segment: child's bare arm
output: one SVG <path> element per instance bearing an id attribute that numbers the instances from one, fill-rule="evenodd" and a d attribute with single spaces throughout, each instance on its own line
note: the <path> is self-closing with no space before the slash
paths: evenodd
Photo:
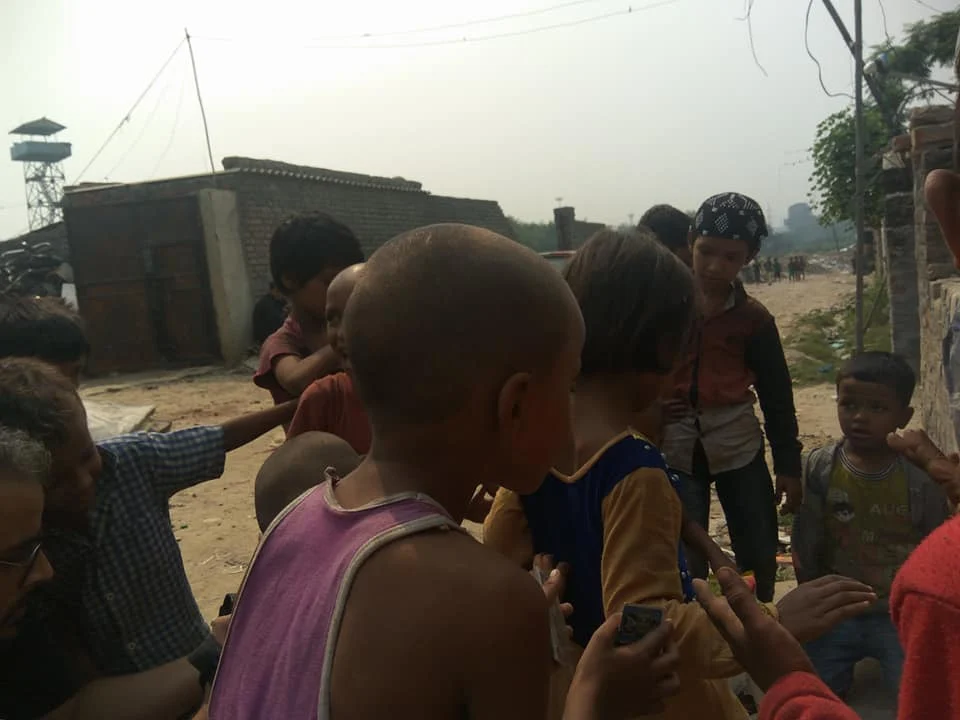
<path id="1" fill-rule="evenodd" d="M 222 424 L 224 449 L 228 452 L 247 444 L 268 432 L 274 428 L 290 421 L 296 411 L 297 401 L 293 400 L 267 409 L 244 415 L 227 421 Z"/>
<path id="2" fill-rule="evenodd" d="M 314 381 L 338 370 L 341 363 L 339 356 L 332 350 L 330 346 L 326 345 L 308 356 L 302 358 L 292 355 L 286 355 L 280 358 L 275 362 L 273 371 L 278 383 L 284 390 L 292 395 L 298 396 Z"/>
<path id="3" fill-rule="evenodd" d="M 727 567 L 737 571 L 736 565 L 722 550 L 719 546 L 697 522 L 688 517 L 684 509 L 682 516 L 681 535 L 684 543 L 705 557 L 714 573 L 722 567 Z"/>
<path id="4" fill-rule="evenodd" d="M 382 718 L 386 707 L 397 720 L 445 720 L 458 717 L 515 719 L 544 718 L 546 714 L 551 653 L 546 599 L 534 578 L 464 534 L 446 531 L 426 533 L 393 543 L 374 554 L 359 571 L 351 589 L 338 636 L 332 673 L 332 716 L 347 714 L 356 720 Z"/>

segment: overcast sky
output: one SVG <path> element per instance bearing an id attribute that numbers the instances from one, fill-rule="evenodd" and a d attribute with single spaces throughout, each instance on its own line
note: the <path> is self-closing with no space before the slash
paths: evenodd
<path id="1" fill-rule="evenodd" d="M 755 196 L 779 225 L 789 204 L 806 200 L 811 165 L 806 158 L 817 122 L 850 101 L 824 95 L 803 43 L 806 3 L 801 0 L 755 0 L 752 15 L 755 48 L 766 77 L 751 57 L 743 0 L 486 0 L 482 3 L 459 0 L 270 0 L 165 0 L 156 4 L 121 0 L 6 0 L 0 4 L 0 130 L 46 115 L 68 127 L 60 138 L 73 143 L 74 157 L 65 163 L 68 183 L 77 177 L 190 28 L 215 158 L 239 155 L 419 180 L 432 193 L 498 200 L 505 212 L 526 220 L 549 220 L 557 197 L 576 208 L 578 218 L 617 224 L 661 201 L 691 209 L 715 191 L 736 190 Z M 186 51 L 184 47 L 82 180 L 138 181 L 201 172 L 208 166 L 201 122 Z M 808 38 L 829 90 L 852 92 L 852 59 L 819 0 L 813 6 Z M 6 159 L 0 163 L 0 238 L 27 229 L 21 166 Z M 929 5 L 949 9 L 949 0 L 884 0 L 889 31 L 897 36 L 905 24 L 933 15 Z M 884 39 L 880 2 L 864 0 L 865 36 L 868 45 Z M 462 23 L 561 5 L 559 9 L 498 21 L 416 33 L 396 32 Z M 561 28 L 480 41 L 483 36 L 527 31 L 627 11 L 633 12 Z M 852 1 L 835 0 L 852 31 Z"/>

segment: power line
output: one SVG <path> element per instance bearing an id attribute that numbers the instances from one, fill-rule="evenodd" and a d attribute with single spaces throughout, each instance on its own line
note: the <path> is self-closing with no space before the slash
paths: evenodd
<path id="1" fill-rule="evenodd" d="M 172 147 L 176 132 L 178 128 L 184 95 L 187 83 L 188 69 L 185 63 L 183 71 L 177 104 L 176 107 L 174 121 L 165 146 L 149 175 L 151 179 L 155 177 L 157 171 Z"/>
<path id="2" fill-rule="evenodd" d="M 172 84 L 172 78 L 168 80 L 158 95 L 155 102 L 146 117 L 139 133 L 128 148 L 111 168 L 104 176 L 104 180 L 109 180 L 140 142 L 144 136 L 150 124 Z"/>
<path id="3" fill-rule="evenodd" d="M 878 0 L 879 7 L 881 14 L 883 32 L 888 43 L 892 45 L 892 38 L 888 30 L 887 20 L 887 16 L 884 3 L 884 0 Z"/>
<path id="4" fill-rule="evenodd" d="M 927 3 L 922 0 L 914 0 L 917 4 L 928 9 L 938 13 L 942 13 L 946 12 Z"/>
<path id="5" fill-rule="evenodd" d="M 366 33 L 350 36 L 331 36 L 324 39 L 339 39 L 343 40 L 397 36 L 419 34 L 466 27 L 482 24 L 489 24 L 508 20 L 535 16 L 573 7 L 583 5 L 595 3 L 602 0 L 573 0 L 559 4 L 515 13 L 492 17 L 426 27 L 376 33 Z"/>
<path id="6" fill-rule="evenodd" d="M 749 45 L 754 62 L 765 77 L 768 77 L 768 73 L 760 62 L 757 55 L 754 42 L 754 37 L 752 27 L 752 11 L 755 0 L 746 0 L 745 16 L 741 20 L 746 20 L 748 31 Z"/>
<path id="7" fill-rule="evenodd" d="M 515 31 L 511 31 L 470 37 L 452 38 L 412 43 L 370 44 L 307 44 L 298 47 L 309 49 L 323 49 L 330 50 L 347 49 L 356 50 L 379 49 L 401 49 L 430 47 L 479 42 L 503 38 L 518 37 L 563 28 L 575 27 L 616 17 L 639 13 L 678 3 L 682 0 L 663 0 L 638 7 L 629 6 L 625 9 L 579 19 Z M 196 40 L 230 42 L 237 41 L 237 38 L 232 38 L 201 36 L 190 36 Z"/>
<path id="8" fill-rule="evenodd" d="M 186 40 L 181 40 L 176 47 L 157 72 L 120 122 L 107 138 L 87 164 L 74 180 L 73 184 L 78 184 L 87 171 L 99 157 L 103 151 L 124 126 L 129 122 L 132 114 L 166 69 L 170 63 L 179 52 Z"/>
<path id="9" fill-rule="evenodd" d="M 814 0 L 809 0 L 806 12 L 804 26 L 804 43 L 806 51 L 811 60 L 815 63 L 818 71 L 818 79 L 823 92 L 829 97 L 835 98 L 838 97 L 845 97 L 853 100 L 854 96 L 845 92 L 833 93 L 826 88 L 823 77 L 821 64 L 812 52 L 809 43 L 809 22 Z"/>

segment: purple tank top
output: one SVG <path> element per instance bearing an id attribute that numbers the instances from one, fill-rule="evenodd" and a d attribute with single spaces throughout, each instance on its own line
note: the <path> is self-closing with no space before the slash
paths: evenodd
<path id="1" fill-rule="evenodd" d="M 351 511 L 338 507 L 329 482 L 314 488 L 285 510 L 264 535 L 242 585 L 211 696 L 209 715 L 212 720 L 235 720 L 277 718 L 288 720 L 324 720 L 330 717 L 330 683 L 333 658 L 346 599 L 358 570 L 373 552 L 394 541 L 432 528 L 459 528 L 441 507 L 424 495 L 402 494 Z"/>

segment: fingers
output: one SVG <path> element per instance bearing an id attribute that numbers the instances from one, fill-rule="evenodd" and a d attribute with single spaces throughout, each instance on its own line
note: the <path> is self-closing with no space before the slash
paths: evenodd
<path id="1" fill-rule="evenodd" d="M 875 601 L 875 599 L 867 601 L 862 601 L 858 603 L 849 603 L 831 610 L 823 615 L 823 621 L 829 627 L 833 627 L 846 620 L 857 616 L 870 609 Z"/>
<path id="2" fill-rule="evenodd" d="M 600 647 L 605 647 L 614 645 L 622 615 L 620 612 L 611 614 L 599 628 L 594 633 L 589 643 L 590 644 L 598 643 Z"/>
<path id="3" fill-rule="evenodd" d="M 697 600 L 721 635 L 733 646 L 739 642 L 743 635 L 743 626 L 740 620 L 729 605 L 725 598 L 716 597 L 706 582 L 696 578 L 693 582 Z M 716 573 L 720 574 L 734 571 L 722 568 Z"/>
<path id="4" fill-rule="evenodd" d="M 856 591 L 873 593 L 872 587 L 854 579 L 840 575 L 826 575 L 803 584 L 813 588 L 823 588 L 828 587 L 830 593 Z"/>
<path id="5" fill-rule="evenodd" d="M 661 654 L 655 657 L 650 666 L 651 674 L 655 677 L 661 677 L 675 672 L 680 663 L 680 655 L 676 644 L 673 640 L 671 635 L 668 635 L 666 642 L 663 647 Z"/>
<path id="6" fill-rule="evenodd" d="M 669 642 L 673 629 L 672 623 L 669 619 L 665 619 L 660 625 L 643 637 L 640 641 L 629 646 L 633 654 L 644 654 L 651 659 L 657 657 Z"/>
<path id="7" fill-rule="evenodd" d="M 723 567 L 717 574 L 717 578 L 723 593 L 731 609 L 742 622 L 746 623 L 747 619 L 759 615 L 763 615 L 757 606 L 757 602 L 745 581 L 735 572 Z"/>
<path id="8" fill-rule="evenodd" d="M 551 571 L 549 576 L 542 586 L 543 591 L 549 604 L 558 601 L 564 593 L 569 566 L 562 564 Z"/>

